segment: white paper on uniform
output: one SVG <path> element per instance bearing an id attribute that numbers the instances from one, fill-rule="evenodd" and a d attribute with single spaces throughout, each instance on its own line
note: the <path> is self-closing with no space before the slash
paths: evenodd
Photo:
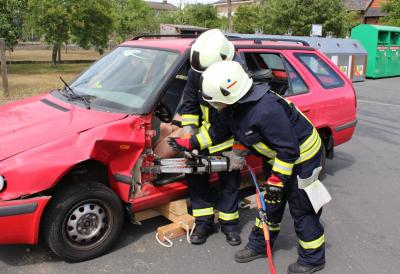
<path id="1" fill-rule="evenodd" d="M 319 167 L 314 170 L 312 175 L 308 178 L 302 179 L 297 175 L 299 189 L 303 189 L 306 193 L 316 213 L 326 204 L 331 201 L 332 197 L 331 196 L 321 181 L 318 180 L 318 176 L 323 167 Z"/>

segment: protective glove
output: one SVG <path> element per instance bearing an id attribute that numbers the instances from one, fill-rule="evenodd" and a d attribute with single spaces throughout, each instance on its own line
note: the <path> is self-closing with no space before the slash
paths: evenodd
<path id="1" fill-rule="evenodd" d="M 274 174 L 272 174 L 268 179 L 265 184 L 266 184 L 266 192 L 265 199 L 268 204 L 271 204 L 278 205 L 282 202 L 284 193 L 284 185 L 280 178 Z"/>
<path id="2" fill-rule="evenodd" d="M 229 171 L 237 170 L 241 170 L 245 164 L 245 158 L 238 155 L 236 152 L 232 151 L 226 151 L 221 154 L 229 159 Z"/>
<path id="3" fill-rule="evenodd" d="M 193 149 L 190 139 L 183 138 L 179 138 L 169 137 L 167 141 L 168 145 L 172 148 L 177 151 L 184 152 L 191 152 Z"/>

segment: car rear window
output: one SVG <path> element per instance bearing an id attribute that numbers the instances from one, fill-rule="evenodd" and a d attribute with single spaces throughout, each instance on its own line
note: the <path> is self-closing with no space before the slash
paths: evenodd
<path id="1" fill-rule="evenodd" d="M 303 53 L 294 54 L 300 61 L 314 76 L 324 88 L 329 89 L 340 87 L 344 86 L 344 81 L 340 77 L 328 64 L 315 54 Z"/>

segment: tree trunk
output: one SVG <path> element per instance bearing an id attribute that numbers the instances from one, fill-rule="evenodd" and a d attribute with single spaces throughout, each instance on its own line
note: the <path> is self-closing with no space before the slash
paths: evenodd
<path id="1" fill-rule="evenodd" d="M 57 64 L 57 57 L 58 47 L 55 43 L 53 46 L 52 53 L 52 62 L 53 66 L 56 66 Z"/>
<path id="2" fill-rule="evenodd" d="M 58 63 L 61 63 L 61 43 L 58 47 Z"/>
<path id="3" fill-rule="evenodd" d="M 7 68 L 6 57 L 5 53 L 6 49 L 5 40 L 6 39 L 0 38 L 0 59 L 1 67 L 2 81 L 3 93 L 5 97 L 8 97 L 9 95 L 8 83 Z"/>
<path id="4" fill-rule="evenodd" d="M 232 9 L 231 0 L 227 0 L 227 30 L 228 32 L 232 32 Z"/>

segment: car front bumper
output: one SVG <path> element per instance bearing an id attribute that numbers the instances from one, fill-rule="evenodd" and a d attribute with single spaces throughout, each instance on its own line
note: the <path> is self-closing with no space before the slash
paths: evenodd
<path id="1" fill-rule="evenodd" d="M 0 201 L 0 244 L 36 244 L 38 241 L 38 237 L 42 213 L 51 196 L 43 196 L 34 198 L 5 201 Z"/>

